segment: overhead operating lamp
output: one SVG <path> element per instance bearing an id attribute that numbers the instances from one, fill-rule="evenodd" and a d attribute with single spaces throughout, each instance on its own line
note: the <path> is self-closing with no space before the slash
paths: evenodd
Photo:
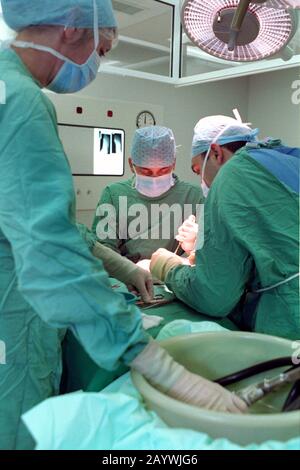
<path id="1" fill-rule="evenodd" d="M 185 0 L 182 9 L 182 24 L 187 35 L 194 44 L 207 53 L 216 57 L 230 61 L 249 62 L 264 59 L 276 54 L 285 48 L 293 37 L 297 29 L 298 19 L 293 5 L 287 5 L 284 0 Z"/>

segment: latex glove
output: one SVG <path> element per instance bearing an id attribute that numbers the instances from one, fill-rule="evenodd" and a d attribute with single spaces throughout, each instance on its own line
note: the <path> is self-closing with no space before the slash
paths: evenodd
<path id="1" fill-rule="evenodd" d="M 192 251 L 188 257 L 189 264 L 192 266 L 194 266 L 196 263 L 196 255 L 195 251 Z"/>
<path id="2" fill-rule="evenodd" d="M 163 248 L 160 248 L 151 256 L 150 270 L 154 278 L 158 279 L 164 282 L 170 270 L 179 265 L 187 264 L 188 261 Z"/>
<path id="3" fill-rule="evenodd" d="M 149 272 L 150 272 L 150 261 L 152 260 L 148 259 L 144 259 L 139 261 L 136 263 L 136 265 L 145 270 Z"/>
<path id="4" fill-rule="evenodd" d="M 93 248 L 93 252 L 94 256 L 102 260 L 105 269 L 111 277 L 114 277 L 129 286 L 131 290 L 136 290 L 140 295 L 143 301 L 147 303 L 152 300 L 154 296 L 152 276 L 149 272 L 137 266 L 132 262 L 109 248 L 97 242 L 96 242 Z"/>
<path id="5" fill-rule="evenodd" d="M 142 300 L 146 303 L 150 302 L 154 297 L 153 284 L 153 280 L 151 274 L 147 271 L 135 265 L 135 269 L 131 273 L 127 275 L 127 284 L 131 290 L 136 291 L 140 296 Z M 121 278 L 120 281 L 125 282 Z M 119 277 L 120 279 L 120 274 Z"/>
<path id="6" fill-rule="evenodd" d="M 196 241 L 198 230 L 198 225 L 196 222 L 195 216 L 191 215 L 187 220 L 185 220 L 183 224 L 179 227 L 178 232 L 178 234 L 175 239 L 181 242 L 181 248 L 189 255 L 194 249 Z"/>
<path id="7" fill-rule="evenodd" d="M 203 408 L 222 412 L 241 413 L 247 411 L 247 406 L 245 402 L 238 397 L 219 385 L 190 372 L 181 365 L 172 359 L 170 355 L 154 341 L 151 341 L 139 355 L 134 360 L 130 365 L 134 369 L 143 375 L 152 384 L 163 392 L 171 397 L 183 402 Z"/>

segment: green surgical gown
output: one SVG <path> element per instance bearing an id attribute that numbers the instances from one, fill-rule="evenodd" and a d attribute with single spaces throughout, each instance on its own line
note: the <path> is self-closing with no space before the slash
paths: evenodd
<path id="1" fill-rule="evenodd" d="M 135 262 L 141 259 L 149 259 L 158 248 L 164 248 L 175 252 L 178 243 L 175 239 L 179 227 L 188 216 L 197 212 L 197 205 L 203 204 L 204 200 L 201 188 L 189 183 L 181 181 L 175 175 L 175 185 L 162 195 L 158 197 L 151 198 L 138 193 L 135 187 L 135 178 L 113 184 L 105 188 L 98 203 L 92 229 L 101 243 L 129 258 Z M 105 239 L 97 229 L 98 223 L 102 224 L 102 230 L 105 234 Z M 138 237 L 131 236 L 132 229 L 137 231 Z M 116 211 L 114 215 L 108 215 L 112 211 Z M 168 208 L 173 209 L 168 212 Z M 158 211 L 161 206 L 161 212 Z"/>
<path id="2" fill-rule="evenodd" d="M 61 366 L 60 329 L 70 328 L 91 357 L 98 365 L 107 369 L 115 369 L 122 362 L 129 362 L 147 345 L 148 337 L 142 328 L 140 311 L 125 296 L 111 292 L 108 276 L 101 262 L 93 257 L 75 225 L 74 212 L 74 190 L 69 166 L 58 135 L 54 108 L 14 51 L 7 49 L 0 52 L 0 77 L 6 87 L 6 104 L 0 106 L 0 345 L 5 344 L 5 364 L 0 364 L 0 449 L 24 449 L 32 447 L 33 443 L 21 422 L 21 415 L 41 401 L 58 392 Z"/>
<path id="3" fill-rule="evenodd" d="M 93 251 L 94 246 L 97 241 L 96 235 L 85 225 L 81 223 L 77 222 L 76 225 L 83 240 L 84 240 L 88 247 L 91 252 Z"/>
<path id="4" fill-rule="evenodd" d="M 279 287 L 262 293 L 255 307 L 246 314 L 240 305 L 247 285 L 262 287 L 271 286 L 299 272 L 299 199 L 298 194 L 282 183 L 262 165 L 252 158 L 245 148 L 238 152 L 222 167 L 214 181 L 205 204 L 204 219 L 204 246 L 196 251 L 196 265 L 192 267 L 178 267 L 169 272 L 166 280 L 168 287 L 174 291 L 177 297 L 198 311 L 211 316 L 224 317 L 230 314 L 240 327 L 262 333 L 294 339 L 300 339 L 299 281 L 298 277 Z"/>

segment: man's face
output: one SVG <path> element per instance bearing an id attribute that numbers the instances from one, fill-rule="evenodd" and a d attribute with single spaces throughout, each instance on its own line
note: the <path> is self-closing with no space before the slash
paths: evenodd
<path id="1" fill-rule="evenodd" d="M 218 171 L 218 169 L 216 169 L 215 165 L 212 164 L 211 157 L 209 156 L 206 164 L 204 177 L 204 181 L 208 187 L 210 187 Z M 202 170 L 205 158 L 206 153 L 203 153 L 193 157 L 192 162 L 192 171 L 198 175 L 200 176 L 202 174 Z"/>
<path id="2" fill-rule="evenodd" d="M 223 153 L 222 148 L 218 145 L 214 145 L 209 154 L 205 168 L 204 177 L 204 181 L 209 188 L 213 181 L 222 165 L 223 158 Z M 192 158 L 192 171 L 200 176 L 202 173 L 203 166 L 206 154 L 206 151 Z"/>
<path id="3" fill-rule="evenodd" d="M 67 40 L 62 45 L 61 51 L 64 55 L 80 65 L 85 63 L 93 51 L 95 46 L 94 41 L 94 32 L 91 30 L 84 30 L 74 30 L 64 34 L 67 36 Z M 100 57 L 105 56 L 112 48 L 114 42 L 113 37 L 109 38 L 109 36 L 103 34 L 101 28 L 99 31 L 99 43 L 97 47 L 97 51 Z M 76 33 L 78 36 L 81 32 L 81 38 L 76 42 Z M 72 41 L 72 34 L 73 32 L 74 41 Z"/>
<path id="4" fill-rule="evenodd" d="M 100 56 L 101 57 L 105 56 L 113 47 L 113 44 L 115 47 L 114 40 L 111 38 L 101 33 L 101 29 L 100 31 L 99 44 L 97 50 L 97 51 Z"/>
<path id="5" fill-rule="evenodd" d="M 172 165 L 164 167 L 153 167 L 149 168 L 138 166 L 134 164 L 133 163 L 131 159 L 129 159 L 129 163 L 132 171 L 139 175 L 151 177 L 155 178 L 156 177 L 162 176 L 170 173 L 173 172 L 174 168 L 175 168 L 175 163 Z"/>

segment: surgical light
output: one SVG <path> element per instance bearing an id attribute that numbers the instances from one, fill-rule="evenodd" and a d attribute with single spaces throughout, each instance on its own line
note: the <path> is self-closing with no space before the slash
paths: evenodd
<path id="1" fill-rule="evenodd" d="M 249 62 L 264 59 L 276 54 L 285 48 L 295 34 L 297 26 L 297 17 L 294 11 L 286 6 L 279 0 L 256 0 L 252 2 L 248 0 L 185 0 L 182 9 L 182 21 L 184 29 L 188 37 L 194 44 L 207 53 L 216 57 L 230 61 Z"/>

